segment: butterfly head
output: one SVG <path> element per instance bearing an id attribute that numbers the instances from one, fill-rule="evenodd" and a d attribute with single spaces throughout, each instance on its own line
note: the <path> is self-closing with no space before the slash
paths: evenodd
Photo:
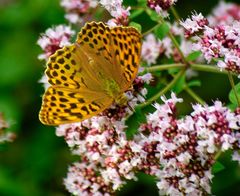
<path id="1" fill-rule="evenodd" d="M 127 97 L 124 93 L 120 93 L 122 94 L 118 94 L 120 95 L 114 98 L 116 99 L 114 99 L 116 104 L 120 106 L 126 106 L 128 101 Z"/>

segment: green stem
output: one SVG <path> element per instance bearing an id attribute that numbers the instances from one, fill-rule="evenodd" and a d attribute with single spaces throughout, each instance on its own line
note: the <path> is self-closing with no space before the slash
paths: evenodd
<path id="1" fill-rule="evenodd" d="M 228 77 L 232 88 L 238 104 L 238 106 L 240 106 L 240 102 L 238 94 L 236 90 L 233 78 L 232 74 L 229 72 L 228 73 Z"/>
<path id="2" fill-rule="evenodd" d="M 191 96 L 199 103 L 202 105 L 205 103 L 203 99 L 195 93 L 192 89 L 187 86 L 185 86 L 184 90 Z"/>
<path id="3" fill-rule="evenodd" d="M 198 71 L 209 72 L 220 74 L 227 74 L 229 73 L 225 70 L 221 71 L 216 65 L 212 65 L 196 64 L 191 64 L 191 68 L 194 70 Z M 173 63 L 175 64 L 167 64 L 159 65 L 155 65 L 151 67 L 146 67 L 145 70 L 147 72 L 152 72 L 166 70 L 174 68 L 181 68 L 185 67 L 185 64 L 177 63 Z M 235 75 L 234 72 L 233 75 Z"/>
<path id="4" fill-rule="evenodd" d="M 174 7 L 175 6 L 171 6 L 171 8 L 170 9 L 173 15 L 179 24 L 180 20 L 180 17 L 178 13 Z"/>
<path id="5" fill-rule="evenodd" d="M 228 72 L 224 70 L 222 72 L 216 65 L 212 65 L 196 64 L 191 64 L 191 68 L 194 70 L 208 72 L 223 74 L 228 74 Z"/>
<path id="6" fill-rule="evenodd" d="M 174 68 L 181 68 L 185 67 L 185 64 L 175 63 L 177 64 L 166 64 L 158 65 L 150 67 L 146 67 L 144 71 L 147 72 L 152 72 L 166 70 Z"/>
<path id="7" fill-rule="evenodd" d="M 170 30 L 168 33 L 169 38 L 170 38 L 174 45 L 177 49 L 184 63 L 184 65 L 185 63 L 187 67 L 189 64 L 189 63 L 185 57 L 181 49 L 180 48 L 180 47 L 177 41 L 174 36 L 171 32 Z M 161 17 L 159 17 L 160 23 L 163 24 L 165 23 L 164 19 Z"/>
<path id="8" fill-rule="evenodd" d="M 220 149 L 214 157 L 214 160 L 217 160 L 220 156 L 222 152 Z"/>
<path id="9" fill-rule="evenodd" d="M 142 9 L 144 9 L 145 11 L 146 7 L 142 6 L 131 6 L 131 10 Z"/>
<path id="10" fill-rule="evenodd" d="M 142 33 L 142 37 L 143 37 L 153 31 L 162 24 L 158 24 L 154 26 L 148 30 L 146 32 Z"/>
<path id="11" fill-rule="evenodd" d="M 182 69 L 179 73 L 178 71 L 178 74 L 176 74 L 173 80 L 164 88 L 159 92 L 149 99 L 144 103 L 140 104 L 139 107 L 141 108 L 146 106 L 150 104 L 159 98 L 173 87 L 174 85 L 184 73 L 185 73 L 186 69 Z"/>

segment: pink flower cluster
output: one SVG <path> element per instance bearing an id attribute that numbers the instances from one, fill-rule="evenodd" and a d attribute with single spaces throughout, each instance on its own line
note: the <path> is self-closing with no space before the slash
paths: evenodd
<path id="1" fill-rule="evenodd" d="M 123 25 L 127 26 L 128 24 L 128 17 L 130 14 L 130 7 L 126 8 L 124 8 L 122 4 L 123 2 L 123 0 L 100 0 L 100 2 L 99 3 L 110 13 L 113 18 L 108 21 L 108 25 L 111 26 Z"/>
<path id="2" fill-rule="evenodd" d="M 155 7 L 159 7 L 163 10 L 167 10 L 178 0 L 148 0 L 147 3 L 148 7 L 150 7 L 152 9 L 159 9 Z"/>
<path id="3" fill-rule="evenodd" d="M 167 17 L 168 15 L 167 10 L 178 1 L 176 0 L 148 0 L 147 2 L 147 6 L 152 9 L 156 11 L 157 13 L 162 15 L 163 17 Z"/>
<path id="4" fill-rule="evenodd" d="M 213 106 L 202 106 L 197 104 L 193 106 L 194 111 L 188 116 L 186 116 L 182 119 L 177 119 L 176 103 L 183 101 L 177 98 L 172 93 L 172 98 L 167 100 L 163 97 L 164 105 L 155 104 L 156 111 L 147 117 L 147 124 L 141 125 L 141 132 L 144 136 L 144 140 L 141 141 L 148 154 L 145 159 L 148 163 L 146 167 L 149 174 L 156 176 L 158 180 L 157 185 L 161 194 L 174 195 L 199 195 L 211 193 L 210 184 L 212 178 L 211 167 L 215 161 L 214 157 L 218 151 L 224 151 L 230 149 L 239 149 L 240 146 L 239 133 L 240 128 L 238 124 L 240 119 L 240 115 L 232 112 L 221 104 L 221 102 L 216 101 Z"/>
<path id="5" fill-rule="evenodd" d="M 197 33 L 198 33 L 204 29 L 208 24 L 208 20 L 200 13 L 201 14 L 194 14 L 190 17 L 192 18 L 187 18 L 184 22 L 180 22 L 180 23 L 185 29 L 185 37 L 188 38 Z"/>
<path id="6" fill-rule="evenodd" d="M 96 0 L 61 0 L 61 6 L 64 7 L 64 8 L 66 12 L 65 18 L 71 23 L 83 23 L 87 21 L 91 15 L 91 11 L 93 11 L 93 9 L 97 7 L 98 3 Z"/>
<path id="7" fill-rule="evenodd" d="M 71 44 L 70 40 L 73 34 L 74 36 L 75 32 L 75 31 L 71 29 L 71 27 L 64 25 L 59 25 L 55 27 L 47 29 L 43 35 L 38 39 L 37 44 L 41 47 L 44 52 L 44 53 L 39 55 L 38 57 L 39 59 L 43 59 L 47 61 L 50 56 L 55 53 L 55 51 L 63 47 L 64 46 L 69 45 Z"/>
<path id="8" fill-rule="evenodd" d="M 81 24 L 91 20 L 94 11 L 97 7 L 99 5 L 103 6 L 110 14 L 113 18 L 108 21 L 108 25 L 110 26 L 123 25 L 128 25 L 128 17 L 130 14 L 130 7 L 126 8 L 124 8 L 122 4 L 124 0 L 98 0 L 100 1 L 94 0 L 93 1 L 87 0 L 61 0 L 61 6 L 65 8 L 66 13 L 65 18 L 71 23 L 79 23 Z"/>
<path id="9" fill-rule="evenodd" d="M 157 62 L 156 61 L 160 54 L 161 45 L 161 41 L 154 36 L 154 34 L 148 34 L 143 42 L 142 46 L 141 55 L 143 60 L 149 65 L 150 65 Z"/>
<path id="10" fill-rule="evenodd" d="M 213 106 L 202 106 L 197 104 L 193 106 L 193 112 L 189 115 L 181 119 L 177 119 L 177 111 L 176 104 L 183 101 L 172 94 L 171 99 L 162 98 L 164 105 L 155 104 L 156 111 L 147 116 L 147 123 L 141 125 L 133 140 L 127 140 L 124 131 L 126 128 L 124 118 L 119 119 L 110 115 L 109 117 L 102 115 L 83 122 L 59 126 L 56 133 L 60 136 L 64 136 L 66 141 L 73 151 L 73 153 L 81 156 L 81 163 L 75 163 L 69 168 L 69 172 L 64 182 L 69 192 L 78 195 L 111 195 L 125 184 L 126 180 L 136 179 L 135 173 L 140 171 L 155 176 L 160 194 L 173 195 L 194 195 L 211 194 L 210 184 L 213 177 L 211 173 L 211 168 L 215 161 L 214 156 L 220 151 L 225 151 L 231 149 L 238 150 L 240 146 L 240 125 L 239 127 L 240 115 L 238 112 L 232 112 L 222 105 L 221 101 L 216 101 Z M 239 161 L 239 155 L 235 151 L 233 159 Z"/>
<path id="11" fill-rule="evenodd" d="M 154 34 L 150 33 L 150 34 L 146 35 L 145 39 L 143 40 L 141 57 L 143 61 L 147 63 L 149 65 L 155 64 L 156 63 L 158 58 L 162 55 L 166 56 L 168 58 L 173 58 L 175 62 L 181 62 L 182 60 L 180 55 L 178 51 L 174 46 L 171 40 L 168 36 L 165 37 L 161 40 L 157 38 Z M 184 29 L 180 26 L 178 24 L 174 23 L 171 27 L 171 31 L 174 36 L 177 36 L 181 38 L 180 49 L 182 50 L 183 54 L 187 56 L 189 54 L 192 52 L 192 42 L 188 40 L 183 36 L 184 32 Z"/>
<path id="12" fill-rule="evenodd" d="M 230 25 L 235 21 L 240 21 L 240 6 L 236 4 L 232 3 L 227 3 L 223 1 L 219 1 L 221 2 L 213 9 L 212 14 L 207 17 L 207 18 L 209 22 L 210 26 L 215 26 L 220 24 L 221 25 L 226 25 L 226 24 Z"/>
<path id="13" fill-rule="evenodd" d="M 209 64 L 212 61 L 217 61 L 217 64 L 220 69 L 224 69 L 240 74 L 240 22 L 239 18 L 240 14 L 240 7 L 234 4 L 229 4 L 231 5 L 221 3 L 219 8 L 215 8 L 214 16 L 208 18 L 212 20 L 210 22 L 200 14 L 198 15 L 194 15 L 180 24 L 185 28 L 185 35 L 187 38 L 192 37 L 195 39 L 194 50 L 200 50 Z M 219 14 L 215 11 L 218 10 Z M 225 10 L 223 9 L 225 5 Z M 221 13 L 221 18 L 219 13 Z"/>
<path id="14" fill-rule="evenodd" d="M 126 117 L 132 112 L 127 106 L 123 106 L 113 105 L 112 107 L 104 111 L 101 115 L 93 117 L 80 123 L 77 123 L 62 125 L 57 128 L 56 133 L 59 136 L 63 136 L 74 154 L 81 156 L 81 163 L 75 163 L 69 168 L 69 172 L 64 182 L 66 187 L 69 192 L 78 195 L 106 195 L 111 194 L 123 185 L 127 179 L 135 179 L 135 170 L 139 164 L 140 158 L 138 154 L 139 147 L 135 145 L 135 143 L 127 140 L 124 131 L 126 127 L 125 122 Z M 135 80 L 131 91 L 125 92 L 129 100 L 128 105 L 133 108 L 138 103 L 144 101 L 144 97 L 147 93 L 143 83 L 148 83 L 151 79 L 151 75 L 147 74 L 142 76 L 138 76 Z"/>

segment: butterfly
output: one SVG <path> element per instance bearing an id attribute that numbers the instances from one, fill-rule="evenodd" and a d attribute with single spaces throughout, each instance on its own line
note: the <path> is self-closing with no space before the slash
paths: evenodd
<path id="1" fill-rule="evenodd" d="M 67 123 L 80 122 L 93 116 L 97 115 L 109 107 L 114 103 L 122 103 L 124 92 L 130 88 L 138 72 L 141 49 L 141 36 L 137 29 L 133 27 L 126 27 L 118 26 L 111 28 L 101 22 L 91 22 L 84 25 L 78 35 L 75 43 L 58 50 L 50 57 L 47 63 L 47 67 L 45 73 L 51 86 L 45 92 L 42 99 L 42 105 L 39 114 L 39 118 L 42 123 L 48 125 L 58 125 Z"/>

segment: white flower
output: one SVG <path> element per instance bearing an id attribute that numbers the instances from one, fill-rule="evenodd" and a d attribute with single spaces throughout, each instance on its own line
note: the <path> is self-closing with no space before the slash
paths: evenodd
<path id="1" fill-rule="evenodd" d="M 81 15 L 85 14 L 85 15 L 89 13 L 91 9 L 97 7 L 98 3 L 98 1 L 96 0 L 61 0 L 61 6 L 64 7 L 66 12 L 65 17 L 69 22 L 74 24 L 75 23 L 79 23 L 83 22 L 83 18 Z"/>
<path id="2" fill-rule="evenodd" d="M 213 177 L 213 176 L 210 170 L 209 171 L 205 171 L 204 173 L 204 177 L 200 179 L 200 184 L 202 188 L 203 186 L 203 188 L 206 192 L 210 194 L 211 192 L 211 188 L 210 183 Z"/>
<path id="3" fill-rule="evenodd" d="M 123 18 L 121 17 L 125 18 L 130 15 L 130 7 L 129 7 L 126 9 L 125 10 L 122 6 L 122 0 L 100 0 L 99 3 L 115 18 Z"/>
<path id="4" fill-rule="evenodd" d="M 183 99 L 181 98 L 177 98 L 176 94 L 173 92 L 171 92 L 171 97 L 172 98 L 168 99 L 164 96 L 161 96 L 162 101 L 165 103 L 173 103 L 174 104 L 183 102 Z"/>
<path id="5" fill-rule="evenodd" d="M 153 77 L 151 73 L 147 73 L 141 76 L 138 77 L 143 80 L 146 84 L 148 84 L 152 81 Z"/>
<path id="6" fill-rule="evenodd" d="M 168 12 L 164 10 L 163 10 L 158 4 L 155 8 L 156 13 L 160 14 L 163 18 L 167 18 L 169 16 Z"/>
<path id="7" fill-rule="evenodd" d="M 142 47 L 141 55 L 144 61 L 146 61 L 148 65 L 155 63 L 160 53 L 161 42 L 152 34 L 148 34 L 143 42 Z"/>
<path id="8" fill-rule="evenodd" d="M 78 22 L 82 22 L 82 20 L 77 13 L 68 13 L 70 14 L 65 14 L 65 17 L 69 22 L 74 24 Z"/>
<path id="9" fill-rule="evenodd" d="M 159 190 L 160 195 L 162 195 L 166 194 L 166 190 L 169 188 L 169 184 L 163 177 L 158 183 L 157 181 L 157 186 Z"/>
<path id="10" fill-rule="evenodd" d="M 194 124 L 195 126 L 195 123 L 192 117 L 190 116 L 186 116 L 186 118 L 181 120 L 179 120 L 178 124 L 178 128 L 184 132 L 186 132 L 186 133 L 194 130 L 195 129 Z M 176 142 L 183 143 L 188 140 L 187 137 L 188 139 L 187 135 L 184 135 L 180 134 L 176 136 Z"/>
<path id="11" fill-rule="evenodd" d="M 183 163 L 184 164 L 188 164 L 190 160 L 192 157 L 188 152 L 184 152 L 184 153 L 179 154 L 176 158 L 178 161 Z"/>
<path id="12" fill-rule="evenodd" d="M 240 163 L 240 153 L 238 151 L 234 151 L 233 155 L 232 156 L 232 160 L 237 161 L 238 161 L 239 165 Z"/>
<path id="13" fill-rule="evenodd" d="M 47 29 L 45 33 L 41 35 L 42 36 L 38 39 L 37 44 L 43 49 L 44 53 L 39 55 L 39 59 L 42 59 L 47 60 L 49 56 L 53 54 L 56 50 L 71 44 L 70 40 L 71 36 L 75 34 L 75 31 L 71 29 L 71 27 L 70 26 L 62 25 L 55 26 L 57 27 Z"/>
<path id="14" fill-rule="evenodd" d="M 162 41 L 160 42 L 161 44 L 162 49 L 163 47 L 164 53 L 165 54 L 167 58 L 171 58 L 170 57 L 173 53 L 173 45 L 171 39 L 168 37 L 164 37 Z"/>
<path id="15" fill-rule="evenodd" d="M 118 26 L 117 22 L 115 18 L 111 18 L 113 19 L 109 19 L 107 22 L 107 25 L 111 28 Z"/>
<path id="16" fill-rule="evenodd" d="M 211 15 L 207 17 L 211 26 L 220 24 L 231 24 L 234 20 L 233 16 L 229 13 L 231 13 L 231 10 L 238 9 L 239 9 L 236 4 L 231 3 L 227 3 L 221 0 L 218 5 L 214 8 Z"/>
<path id="17" fill-rule="evenodd" d="M 50 88 L 50 82 L 49 84 L 48 79 L 46 75 L 44 74 L 40 80 L 39 79 L 39 83 L 42 83 L 44 87 L 45 91 L 49 86 Z M 45 55 L 42 57 L 45 58 Z"/>
<path id="18" fill-rule="evenodd" d="M 124 160 L 126 161 L 122 162 L 118 165 L 119 169 L 119 172 L 124 175 L 127 179 L 131 179 L 133 176 L 127 174 L 131 173 L 131 171 L 133 167 L 129 162 L 128 160 Z"/>
<path id="19" fill-rule="evenodd" d="M 104 180 L 107 184 L 112 183 L 113 185 L 113 190 L 117 190 L 118 188 L 124 184 L 125 184 L 125 182 L 121 180 L 121 179 L 117 171 L 115 170 L 117 169 L 111 168 L 107 168 L 106 170 L 102 170 L 101 173 L 102 176 Z"/>
<path id="20" fill-rule="evenodd" d="M 225 134 L 221 137 L 220 141 L 221 139 L 222 145 L 222 151 L 225 151 L 231 149 L 233 144 L 236 140 L 236 138 L 231 136 L 232 135 Z"/>
<path id="21" fill-rule="evenodd" d="M 201 25 L 200 24 L 201 21 L 205 19 L 201 13 L 197 14 L 198 13 L 193 13 L 190 20 L 190 18 L 188 18 L 184 21 L 181 21 L 180 24 L 181 25 L 188 31 L 191 33 L 189 34 L 192 34 L 199 31 L 199 30 L 203 29 L 203 26 Z"/>
<path id="22" fill-rule="evenodd" d="M 193 43 L 189 41 L 187 41 L 184 39 L 183 39 L 180 45 L 180 48 L 185 56 L 187 56 L 193 51 L 192 46 L 193 48 Z"/>
<path id="23" fill-rule="evenodd" d="M 200 27 L 199 26 L 197 22 L 197 21 L 192 20 L 188 18 L 188 20 L 187 18 L 184 22 L 182 21 L 180 22 L 180 26 L 181 25 L 186 29 L 190 31 L 192 33 L 193 33 L 199 30 Z"/>

